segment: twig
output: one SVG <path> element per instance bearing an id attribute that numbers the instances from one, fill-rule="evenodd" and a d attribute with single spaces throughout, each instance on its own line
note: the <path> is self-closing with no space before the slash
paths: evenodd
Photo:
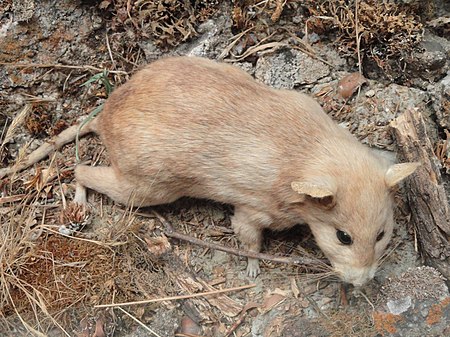
<path id="1" fill-rule="evenodd" d="M 238 318 L 228 330 L 224 336 L 225 337 L 229 337 L 242 323 L 250 310 L 258 307 L 258 304 L 254 303 L 255 302 L 250 302 L 243 308 L 241 313 Z"/>
<path id="2" fill-rule="evenodd" d="M 215 243 L 207 242 L 201 240 L 175 231 L 169 221 L 155 211 L 152 211 L 155 215 L 162 223 L 166 229 L 164 232 L 166 236 L 177 239 L 189 242 L 194 244 L 212 249 L 218 250 L 242 257 L 256 258 L 257 259 L 287 264 L 306 266 L 312 269 L 323 270 L 317 267 L 325 262 L 319 259 L 303 257 L 286 257 L 276 256 L 269 254 L 240 250 L 220 245 Z"/>
<path id="3" fill-rule="evenodd" d="M 318 305 L 310 296 L 306 295 L 304 296 L 314 309 L 317 313 L 327 320 L 330 320 L 330 317 L 323 312 Z"/>
<path id="4" fill-rule="evenodd" d="M 250 284 L 242 286 L 223 289 L 211 291 L 192 294 L 167 297 L 151 299 L 139 301 L 132 302 L 116 303 L 111 304 L 95 305 L 94 308 L 102 308 L 115 307 L 135 305 L 153 303 L 166 301 L 170 301 L 200 297 L 219 294 L 229 292 L 242 290 L 252 288 L 256 286 L 255 284 Z"/>
<path id="5" fill-rule="evenodd" d="M 294 34 L 291 32 L 287 31 L 292 39 L 293 39 L 301 45 L 302 46 L 292 45 L 290 46 L 293 48 L 299 50 L 311 57 L 318 60 L 323 63 L 326 64 L 331 67 L 334 67 L 334 65 L 322 58 L 318 56 L 314 49 L 312 47 L 306 40 L 306 42 L 302 39 L 298 37 Z"/>
<path id="6" fill-rule="evenodd" d="M 21 201 L 28 195 L 26 194 L 19 194 L 17 195 L 8 196 L 4 197 L 0 197 L 0 205 L 7 203 L 11 203 L 19 201 Z"/>
<path id="7" fill-rule="evenodd" d="M 143 323 L 135 317 L 126 311 L 119 307 L 117 308 L 120 310 L 136 322 L 141 326 L 152 334 L 157 337 L 161 337 L 161 336 L 148 327 Z"/>
<path id="8" fill-rule="evenodd" d="M 106 31 L 105 35 L 106 43 L 109 55 L 112 63 L 114 67 L 116 67 L 116 63 L 113 57 L 109 41 L 108 33 Z"/>
<path id="9" fill-rule="evenodd" d="M 4 62 L 0 62 L 0 65 L 12 67 L 17 68 L 48 68 L 67 69 L 90 70 L 98 72 L 102 72 L 104 69 L 88 65 L 78 66 L 71 65 L 55 64 L 49 64 L 27 63 L 22 63 Z M 120 70 L 108 70 L 109 73 L 124 75 L 129 75 L 128 72 Z"/>
<path id="10" fill-rule="evenodd" d="M 356 0 L 355 3 L 355 30 L 356 44 L 358 61 L 358 65 L 359 73 L 362 74 L 361 54 L 360 49 L 360 45 L 359 26 L 359 19 L 358 15 L 359 9 L 359 0 Z"/>
<path id="11" fill-rule="evenodd" d="M 372 308 L 373 311 L 375 311 L 375 307 L 374 305 L 364 293 L 360 290 L 356 290 L 356 294 L 357 293 L 363 297 L 368 303 Z"/>
<path id="12" fill-rule="evenodd" d="M 225 48 L 224 49 L 217 59 L 219 60 L 223 60 L 229 53 L 236 43 L 247 33 L 255 27 L 252 26 L 246 30 L 232 37 L 234 40 Z"/>
<path id="13" fill-rule="evenodd" d="M 342 282 L 339 288 L 340 294 L 340 301 L 343 307 L 348 307 L 348 302 L 346 290 L 346 287 Z"/>

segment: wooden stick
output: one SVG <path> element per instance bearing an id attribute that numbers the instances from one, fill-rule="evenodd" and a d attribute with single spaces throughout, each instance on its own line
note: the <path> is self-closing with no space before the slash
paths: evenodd
<path id="1" fill-rule="evenodd" d="M 69 69 L 88 70 L 100 72 L 104 70 L 103 68 L 100 68 L 89 65 L 76 66 L 76 65 L 53 64 L 49 64 L 27 63 L 22 63 L 4 62 L 0 62 L 1 66 L 13 67 L 14 68 L 46 68 L 65 69 Z M 108 72 L 113 74 L 128 75 L 128 73 L 124 71 L 116 70 L 108 70 Z"/>
<path id="2" fill-rule="evenodd" d="M 152 299 L 145 300 L 132 302 L 116 303 L 111 304 L 95 305 L 94 308 L 104 308 L 115 307 L 135 305 L 152 303 L 166 301 L 170 301 L 184 299 L 188 299 L 197 297 L 201 297 L 229 292 L 242 290 L 252 288 L 256 286 L 255 284 L 251 284 L 242 286 L 223 289 L 193 294 L 167 297 Z"/>
<path id="3" fill-rule="evenodd" d="M 426 263 L 436 268 L 449 280 L 450 276 L 450 246 L 449 242 L 450 232 L 450 211 L 443 181 L 437 164 L 432 145 L 427 135 L 425 124 L 421 112 L 414 110 L 409 110 L 390 123 L 398 145 L 398 153 L 402 160 L 411 162 L 418 161 L 422 164 L 412 176 L 406 180 L 405 184 L 407 197 L 411 210 L 411 220 L 415 227 L 418 235 L 419 250 Z"/>
<path id="4" fill-rule="evenodd" d="M 213 249 L 222 251 L 242 257 L 256 258 L 258 259 L 271 261 L 280 263 L 303 266 L 313 270 L 322 271 L 325 269 L 332 269 L 323 260 L 314 258 L 304 257 L 284 257 L 261 253 L 240 250 L 210 242 L 206 242 L 202 240 L 183 234 L 176 232 L 170 222 L 161 215 L 155 211 L 152 211 L 155 215 L 162 223 L 166 229 L 164 234 L 169 237 L 189 242 L 193 244 Z"/>

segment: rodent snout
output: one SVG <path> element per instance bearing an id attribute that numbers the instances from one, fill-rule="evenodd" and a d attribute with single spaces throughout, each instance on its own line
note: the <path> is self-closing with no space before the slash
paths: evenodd
<path id="1" fill-rule="evenodd" d="M 344 282 L 352 284 L 356 287 L 360 287 L 375 277 L 374 276 L 378 265 L 374 265 L 367 267 L 351 267 L 347 265 L 345 266 L 335 266 L 335 270 Z"/>

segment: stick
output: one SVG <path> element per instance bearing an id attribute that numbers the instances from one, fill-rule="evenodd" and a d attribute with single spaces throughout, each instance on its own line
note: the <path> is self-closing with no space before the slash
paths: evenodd
<path id="1" fill-rule="evenodd" d="M 152 303 L 166 301 L 170 301 L 184 299 L 188 299 L 198 297 L 202 297 L 210 295 L 214 295 L 229 292 L 242 290 L 252 288 L 256 286 L 255 284 L 250 284 L 242 286 L 223 289 L 186 295 L 183 295 L 167 297 L 152 299 L 145 300 L 132 302 L 116 303 L 111 304 L 95 305 L 94 308 L 102 308 L 117 307 L 135 305 Z"/>
<path id="2" fill-rule="evenodd" d="M 238 250 L 233 248 L 224 246 L 214 243 L 202 241 L 202 240 L 174 231 L 173 227 L 168 220 L 155 211 L 152 211 L 155 215 L 163 224 L 166 228 L 164 234 L 169 237 L 189 242 L 193 244 L 213 249 L 222 251 L 242 257 L 254 258 L 258 259 L 271 261 L 280 263 L 304 266 L 314 270 L 323 271 L 324 261 L 319 259 L 304 257 L 294 257 L 296 258 L 288 257 L 274 256 L 274 255 L 255 252 Z"/>
<path id="3" fill-rule="evenodd" d="M 27 63 L 20 63 L 0 62 L 0 65 L 5 66 L 17 68 L 46 68 L 67 69 L 90 70 L 100 72 L 104 70 L 104 69 L 88 65 L 76 66 L 72 65 L 54 64 L 49 64 Z M 128 73 L 124 71 L 116 70 L 108 70 L 109 73 L 124 75 L 128 75 Z"/>
<path id="4" fill-rule="evenodd" d="M 0 169 L 0 180 L 4 177 L 13 173 L 22 171 L 33 165 L 37 163 L 48 156 L 52 152 L 57 150 L 66 144 L 72 142 L 76 138 L 77 134 L 81 137 L 93 131 L 92 128 L 96 120 L 92 120 L 91 122 L 83 126 L 80 131 L 80 124 L 73 125 L 64 130 L 56 136 L 51 139 L 43 144 L 38 148 L 28 155 L 25 161 L 19 163 L 13 166 Z"/>

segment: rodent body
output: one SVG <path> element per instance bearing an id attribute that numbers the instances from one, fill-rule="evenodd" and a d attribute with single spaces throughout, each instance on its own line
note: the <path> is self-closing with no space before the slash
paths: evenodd
<path id="1" fill-rule="evenodd" d="M 78 165 L 76 169 L 76 181 L 82 188 L 77 191 L 76 201 L 85 203 L 85 187 L 104 193 L 119 203 L 147 206 L 172 202 L 183 196 L 211 199 L 236 206 L 232 225 L 241 242 L 250 250 L 260 251 L 263 228 L 278 230 L 291 227 L 298 223 L 308 223 L 319 246 L 330 260 L 335 270 L 344 281 L 360 286 L 373 277 L 377 264 L 391 237 L 393 225 L 393 203 L 391 193 L 393 186 L 413 172 L 417 165 L 413 163 L 392 165 L 358 142 L 350 133 L 333 122 L 313 99 L 295 91 L 275 90 L 257 82 L 249 75 L 236 67 L 199 58 L 179 57 L 159 60 L 139 71 L 125 84 L 113 92 L 100 115 L 88 127 L 99 134 L 107 149 L 111 167 L 93 167 Z M 255 277 L 259 272 L 258 261 L 249 259 L 248 274 Z M 337 236 L 337 231 L 345 232 L 351 239 L 351 244 L 342 243 Z"/>

